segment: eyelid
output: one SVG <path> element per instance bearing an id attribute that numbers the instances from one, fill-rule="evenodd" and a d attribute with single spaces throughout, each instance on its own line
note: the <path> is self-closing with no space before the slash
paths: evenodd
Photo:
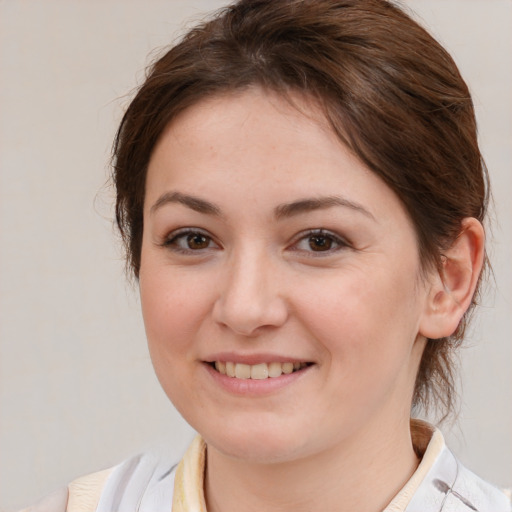
<path id="1" fill-rule="evenodd" d="M 344 249 L 353 247 L 351 242 L 344 237 L 333 231 L 323 228 L 313 228 L 301 232 L 295 235 L 286 249 L 293 252 L 299 252 L 309 257 L 327 257 Z M 221 245 L 210 232 L 201 228 L 190 226 L 176 229 L 167 234 L 158 245 L 178 253 L 191 254 L 198 256 L 205 253 L 207 251 L 221 249 Z M 307 250 L 296 247 L 302 241 L 313 236 L 321 236 L 332 239 L 336 247 L 321 251 Z M 176 241 L 181 238 L 192 234 L 197 234 L 208 238 L 213 247 L 210 246 L 203 249 L 192 249 L 179 246 Z"/>
<path id="2" fill-rule="evenodd" d="M 305 254 L 309 257 L 325 257 L 330 256 L 344 249 L 352 248 L 351 242 L 344 237 L 330 230 L 323 228 L 314 228 L 299 233 L 294 237 L 288 249 L 297 252 L 301 252 Z M 323 236 L 332 238 L 337 245 L 336 248 L 323 251 L 316 251 L 310 250 L 310 251 L 294 248 L 300 241 L 313 236 Z"/>
<path id="3" fill-rule="evenodd" d="M 179 253 L 194 254 L 198 255 L 208 250 L 220 248 L 220 245 L 209 232 L 201 228 L 191 226 L 189 227 L 183 227 L 172 231 L 164 237 L 160 245 L 165 248 L 167 248 Z M 209 247 L 202 249 L 190 249 L 182 248 L 174 244 L 177 239 L 193 234 L 198 234 L 204 236 L 210 240 L 217 247 Z"/>

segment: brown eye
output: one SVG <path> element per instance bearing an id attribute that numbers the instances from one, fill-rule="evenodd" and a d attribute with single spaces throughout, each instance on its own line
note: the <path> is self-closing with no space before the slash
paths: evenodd
<path id="1" fill-rule="evenodd" d="M 169 236 L 161 245 L 174 251 L 186 254 L 196 253 L 201 254 L 212 249 L 218 249 L 219 247 L 209 235 L 198 230 L 188 228 L 184 228 L 171 233 Z"/>
<path id="2" fill-rule="evenodd" d="M 333 245 L 333 241 L 332 237 L 324 235 L 315 235 L 308 238 L 308 243 L 311 250 L 318 252 L 323 251 L 327 251 L 331 249 Z"/>
<path id="3" fill-rule="evenodd" d="M 330 231 L 319 229 L 315 229 L 301 234 L 303 235 L 289 248 L 294 251 L 299 251 L 310 256 L 326 256 L 333 255 L 339 251 L 349 248 L 350 244 L 342 237 Z"/>
<path id="4" fill-rule="evenodd" d="M 188 235 L 186 239 L 188 248 L 192 250 L 197 250 L 209 248 L 208 247 L 210 243 L 210 238 L 200 233 L 193 233 Z"/>

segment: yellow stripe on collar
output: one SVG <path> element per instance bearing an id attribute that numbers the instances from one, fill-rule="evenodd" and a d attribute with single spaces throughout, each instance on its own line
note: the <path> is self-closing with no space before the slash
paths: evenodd
<path id="1" fill-rule="evenodd" d="M 175 476 L 172 512 L 207 512 L 204 497 L 204 471 L 205 465 L 206 445 L 203 439 L 198 434 L 195 438 L 179 464 Z"/>

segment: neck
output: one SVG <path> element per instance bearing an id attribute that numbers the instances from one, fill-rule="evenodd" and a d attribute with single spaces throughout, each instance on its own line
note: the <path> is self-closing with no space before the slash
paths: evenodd
<path id="1" fill-rule="evenodd" d="M 388 504 L 416 470 L 418 463 L 411 441 L 408 419 L 387 429 L 381 424 L 369 432 L 359 432 L 338 446 L 311 456 L 287 462 L 267 464 L 249 462 L 228 457 L 209 445 L 207 451 L 207 468 L 205 478 L 205 494 L 208 512 L 253 512 L 263 510 L 270 512 L 332 510 L 339 512 L 379 512 Z M 390 433 L 384 437 L 383 432 Z"/>

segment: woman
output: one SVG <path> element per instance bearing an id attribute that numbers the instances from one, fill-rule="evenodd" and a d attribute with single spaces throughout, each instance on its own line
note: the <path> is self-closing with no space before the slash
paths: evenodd
<path id="1" fill-rule="evenodd" d="M 394 5 L 380 0 L 245 1 L 239 2 L 193 30 L 155 64 L 124 116 L 114 147 L 114 180 L 117 192 L 117 221 L 126 245 L 128 266 L 139 281 L 145 327 L 153 364 L 163 388 L 182 415 L 200 434 L 179 464 L 142 455 L 111 470 L 74 481 L 67 492 L 54 496 L 55 509 L 111 511 L 158 510 L 219 512 L 263 510 L 509 511 L 509 498 L 465 469 L 448 450 L 438 429 L 410 419 L 411 407 L 434 405 L 449 413 L 453 398 L 452 352 L 461 340 L 486 262 L 483 224 L 487 203 L 487 177 L 477 143 L 474 114 L 469 92 L 450 56 L 420 27 Z"/>

